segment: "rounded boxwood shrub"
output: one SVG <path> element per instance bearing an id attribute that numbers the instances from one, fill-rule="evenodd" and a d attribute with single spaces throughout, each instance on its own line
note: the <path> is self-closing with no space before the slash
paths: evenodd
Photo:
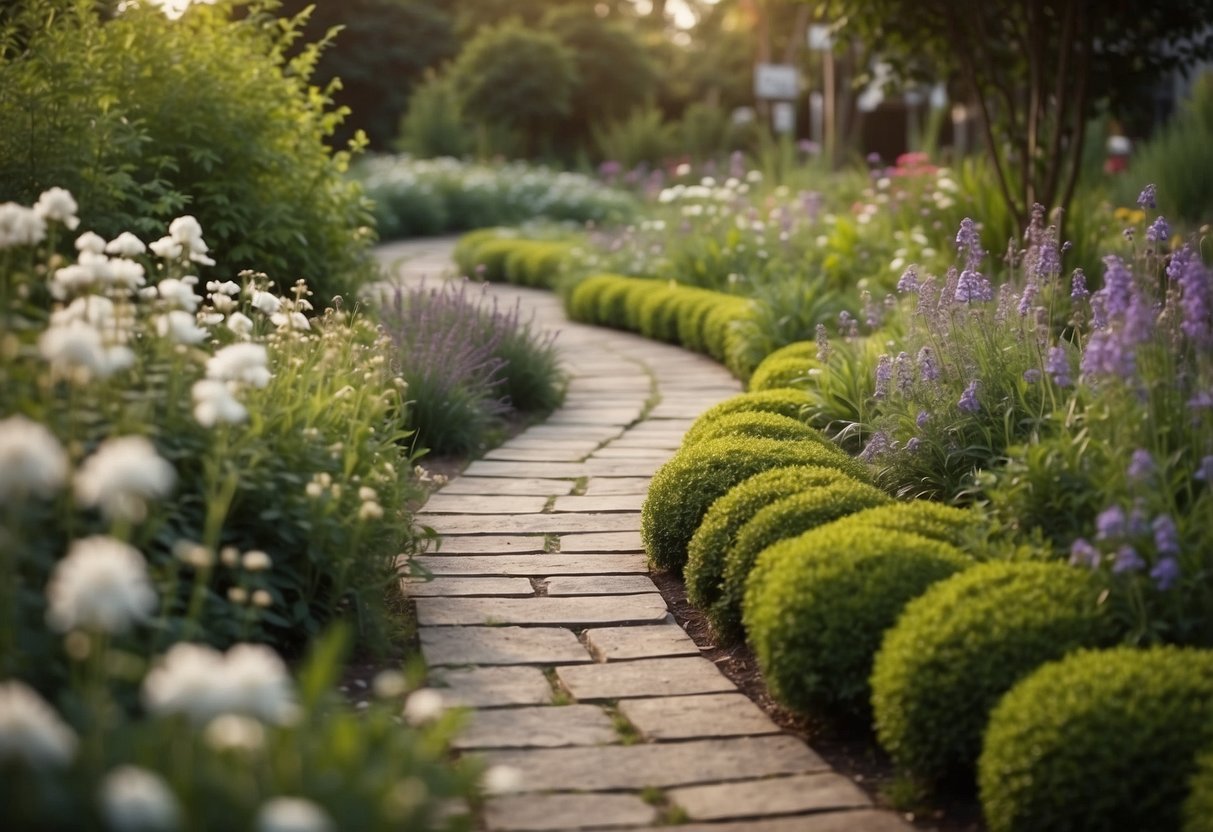
<path id="1" fill-rule="evenodd" d="M 699 435 L 707 429 L 710 424 L 725 416 L 741 412 L 762 412 L 773 413 L 799 420 L 802 410 L 811 403 L 810 397 L 803 391 L 788 388 L 751 393 L 742 393 L 725 400 L 713 406 L 698 417 L 684 437 L 683 442 L 684 447 L 699 441 Z"/>
<path id="2" fill-rule="evenodd" d="M 813 487 L 830 484 L 848 478 L 836 469 L 817 466 L 791 466 L 768 470 L 743 480 L 712 504 L 688 544 L 688 556 L 684 574 L 688 600 L 701 608 L 706 608 L 718 599 L 724 571 L 725 555 L 734 542 L 738 531 L 754 514 L 772 502 Z"/>
<path id="3" fill-rule="evenodd" d="M 1183 806 L 1183 832 L 1213 832 L 1213 751 L 1203 754 L 1198 758 L 1197 771 L 1190 782 L 1191 791 Z"/>
<path id="4" fill-rule="evenodd" d="M 469 232 L 461 235 L 453 248 L 452 257 L 461 275 L 474 277 L 477 265 L 479 264 L 478 253 L 480 247 L 490 241 L 512 236 L 509 229 L 493 227 Z"/>
<path id="5" fill-rule="evenodd" d="M 815 358 L 801 357 L 787 357 L 773 360 L 769 357 L 761 362 L 751 375 L 748 385 L 749 391 L 758 391 L 799 386 L 804 385 L 811 371 L 820 367 Z"/>
<path id="6" fill-rule="evenodd" d="M 933 584 L 969 566 L 972 561 L 953 546 L 915 534 L 831 524 L 762 550 L 747 583 L 743 612 L 745 629 L 773 694 L 787 706 L 806 712 L 822 706 L 861 714 L 867 707 L 872 661 L 885 631 L 892 626 L 906 604 Z"/>
<path id="7" fill-rule="evenodd" d="M 927 500 L 915 500 L 908 502 L 894 502 L 860 511 L 834 522 L 837 524 L 853 524 L 882 529 L 915 533 L 931 539 L 949 543 L 975 555 L 973 540 L 978 537 L 984 522 L 973 510 L 958 508 Z"/>
<path id="8" fill-rule="evenodd" d="M 640 333 L 649 338 L 670 343 L 679 343 L 678 322 L 678 313 L 680 292 L 676 287 L 666 284 L 646 295 L 640 302 L 637 314 Z"/>
<path id="9" fill-rule="evenodd" d="M 543 288 L 552 288 L 563 261 L 571 248 L 568 242 L 550 240 L 520 240 L 515 242 L 515 249 L 505 257 L 505 274 L 508 282 L 518 285 Z"/>
<path id="10" fill-rule="evenodd" d="M 707 352 L 705 332 L 705 322 L 715 307 L 716 303 L 715 293 L 693 289 L 685 289 L 684 294 L 685 299 L 680 300 L 677 319 L 679 338 L 683 346 L 690 350 L 698 352 Z"/>
<path id="11" fill-rule="evenodd" d="M 814 441 L 842 453 L 826 436 L 816 429 L 794 418 L 777 413 L 765 411 L 738 411 L 713 420 L 695 433 L 695 442 L 701 442 L 726 436 L 747 436 L 783 440 Z"/>
<path id="12" fill-rule="evenodd" d="M 686 561 L 688 544 L 711 504 L 743 480 L 769 469 L 794 465 L 817 465 L 839 469 L 833 456 L 817 442 L 790 442 L 742 437 L 727 437 L 702 443 L 678 451 L 653 477 L 642 509 L 641 533 L 650 562 L 656 568 L 681 572 Z"/>
<path id="13" fill-rule="evenodd" d="M 1006 691 L 1036 668 L 1078 648 L 1104 646 L 1116 641 L 1116 629 L 1105 607 L 1097 603 L 1102 584 L 1089 572 L 1060 563 L 984 563 L 939 583 L 910 603 L 885 638 L 875 661 L 872 679 L 872 702 L 878 739 L 899 766 L 921 778 L 934 779 L 971 772 L 980 751 L 981 737 L 991 710 Z"/>
<path id="14" fill-rule="evenodd" d="M 1123 647 L 1099 651 L 1082 651 L 1043 666 L 1014 686 L 995 707 L 985 733 L 978 769 L 981 802 L 990 832 L 1064 832 L 1170 830 L 1180 829 L 1182 804 L 1197 766 L 1197 755 L 1213 741 L 1213 651 L 1173 647 L 1137 648 Z"/>
<path id="15" fill-rule="evenodd" d="M 889 503 L 892 499 L 878 488 L 849 478 L 809 489 L 775 501 L 755 513 L 738 531 L 733 545 L 724 553 L 724 565 L 720 596 L 707 612 L 716 635 L 726 642 L 740 641 L 743 636 L 742 623 L 742 607 L 747 579 L 760 552 L 780 541 L 798 536 L 826 524 L 864 509 Z"/>
<path id="16" fill-rule="evenodd" d="M 506 266 L 507 259 L 515 252 L 518 240 L 502 237 L 485 240 L 476 247 L 474 258 L 476 262 L 470 276 L 490 282 L 507 282 Z"/>
<path id="17" fill-rule="evenodd" d="M 607 274 L 598 274 L 586 278 L 575 285 L 569 293 L 566 303 L 566 310 L 570 317 L 575 321 L 595 324 L 600 295 L 616 283 L 618 276 Z"/>

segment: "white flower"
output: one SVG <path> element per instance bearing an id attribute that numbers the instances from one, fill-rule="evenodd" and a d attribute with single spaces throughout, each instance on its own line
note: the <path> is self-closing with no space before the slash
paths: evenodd
<path id="1" fill-rule="evenodd" d="M 128 231 L 120 234 L 106 244 L 105 249 L 106 253 L 126 258 L 139 256 L 145 253 L 147 249 L 146 245 L 135 235 Z"/>
<path id="2" fill-rule="evenodd" d="M 249 335 L 252 331 L 254 327 L 253 321 L 241 312 L 237 311 L 232 313 L 228 316 L 226 325 L 235 334 L 242 337 Z"/>
<path id="3" fill-rule="evenodd" d="M 259 291 L 254 291 L 252 299 L 252 306 L 267 315 L 273 315 L 279 312 L 281 304 L 281 300 L 270 293 L 257 290 Z"/>
<path id="4" fill-rule="evenodd" d="M 268 354 L 263 344 L 239 343 L 224 347 L 208 360 L 206 373 L 209 378 L 219 380 L 246 383 L 258 388 L 263 388 L 267 386 L 272 376 L 268 368 Z"/>
<path id="5" fill-rule="evenodd" d="M 368 486 L 361 486 L 358 492 L 359 499 L 365 502 L 377 500 L 378 496 L 377 492 L 372 488 Z"/>
<path id="6" fill-rule="evenodd" d="M 502 765 L 496 765 L 489 768 L 485 771 L 481 785 L 486 794 L 493 795 L 503 795 L 518 791 L 522 784 L 522 773 L 518 768 Z"/>
<path id="7" fill-rule="evenodd" d="M 203 734 L 204 741 L 213 749 L 221 751 L 237 751 L 252 752 L 260 750 L 264 746 L 265 732 L 264 726 L 258 721 L 252 718 L 235 714 L 223 714 L 208 722 Z"/>
<path id="8" fill-rule="evenodd" d="M 411 725 L 417 726 L 438 718 L 445 708 L 443 697 L 439 691 L 431 688 L 421 688 L 411 694 L 407 699 L 404 706 L 403 713 L 406 721 Z"/>
<path id="9" fill-rule="evenodd" d="M 14 760 L 35 768 L 66 766 L 74 756 L 78 741 L 73 731 L 50 706 L 32 689 L 22 682 L 16 680 L 0 683 L 0 761 Z"/>
<path id="10" fill-rule="evenodd" d="M 385 670 L 375 676 L 372 683 L 372 689 L 376 697 L 383 699 L 391 699 L 404 695 L 408 688 L 407 680 L 403 672 L 396 670 Z"/>
<path id="11" fill-rule="evenodd" d="M 86 507 L 98 507 L 107 518 L 123 518 L 137 522 L 146 516 L 146 500 L 165 497 L 170 493 L 175 480 L 175 471 L 172 465 L 158 455 L 152 443 L 142 435 L 106 439 L 83 464 L 73 480 L 77 504 Z"/>
<path id="12" fill-rule="evenodd" d="M 298 797 L 277 797 L 265 802 L 258 810 L 255 821 L 255 832 L 333 832 L 335 825 L 325 811 L 312 801 Z"/>
<path id="13" fill-rule="evenodd" d="M 303 313 L 297 311 L 293 311 L 288 313 L 279 313 L 271 315 L 271 321 L 280 328 L 298 330 L 303 331 L 310 330 L 310 323 Z"/>
<path id="14" fill-rule="evenodd" d="M 145 769 L 130 765 L 124 765 L 112 770 L 102 783 L 99 796 L 102 812 L 110 828 L 122 832 L 160 832 L 179 828 L 181 820 L 181 808 L 171 789 L 159 775 Z"/>
<path id="15" fill-rule="evenodd" d="M 42 193 L 32 210 L 45 220 L 59 221 L 71 231 L 79 226 L 79 220 L 77 216 L 78 206 L 70 192 L 60 187 L 53 187 Z"/>
<path id="16" fill-rule="evenodd" d="M 361 520 L 373 520 L 382 519 L 384 512 L 382 507 L 378 502 L 372 501 L 362 502 L 358 512 L 358 518 Z"/>
<path id="17" fill-rule="evenodd" d="M 214 260 L 206 256 L 209 249 L 202 236 L 202 230 L 198 220 L 189 214 L 175 219 L 169 225 L 169 238 L 179 244 L 182 253 L 186 253 L 191 261 L 205 265 L 214 265 Z"/>
<path id="18" fill-rule="evenodd" d="M 209 332 L 197 326 L 195 316 L 189 312 L 178 310 L 172 310 L 166 314 L 157 317 L 155 321 L 157 331 L 160 336 L 169 338 L 172 342 L 180 344 L 198 344 L 206 340 L 209 336 Z"/>
<path id="19" fill-rule="evenodd" d="M 244 422 L 248 415 L 247 409 L 234 397 L 226 382 L 210 379 L 203 379 L 196 382 L 191 389 L 191 396 L 194 402 L 194 418 L 201 426 L 209 428 L 219 423 L 236 424 Z"/>
<path id="20" fill-rule="evenodd" d="M 208 292 L 219 293 L 234 297 L 240 293 L 240 286 L 231 280 L 225 282 L 209 281 L 205 284 Z"/>
<path id="21" fill-rule="evenodd" d="M 159 714 L 184 714 L 200 725 L 224 713 L 242 714 L 268 722 L 283 724 L 292 721 L 297 713 L 292 684 L 282 660 L 271 648 L 263 645 L 238 644 L 224 654 L 202 645 L 179 643 L 174 645 L 144 680 L 143 697 L 148 709 Z"/>
<path id="22" fill-rule="evenodd" d="M 260 608 L 267 608 L 271 606 L 273 602 L 271 594 L 267 590 L 259 589 L 252 593 L 251 600 L 252 604 Z"/>
<path id="23" fill-rule="evenodd" d="M 216 312 L 221 313 L 219 317 L 221 321 L 224 315 L 235 310 L 236 302 L 233 298 L 225 294 L 217 292 L 213 292 L 207 296 L 211 306 Z"/>
<path id="24" fill-rule="evenodd" d="M 104 254 L 106 246 L 106 241 L 96 233 L 91 231 L 87 231 L 75 240 L 75 247 L 79 252 L 100 255 Z"/>
<path id="25" fill-rule="evenodd" d="M 32 209 L 10 202 L 0 203 L 0 249 L 18 246 L 35 245 L 43 240 L 46 234 L 46 224 L 44 219 Z"/>
<path id="26" fill-rule="evenodd" d="M 157 599 L 148 578 L 145 560 L 138 550 L 121 541 L 105 536 L 93 536 L 72 542 L 66 556 L 56 565 L 46 590 L 48 599 L 47 620 L 51 627 L 61 632 L 82 628 L 117 634 L 127 632 L 133 622 L 146 618 L 155 608 Z"/>
<path id="27" fill-rule="evenodd" d="M 43 425 L 19 415 L 14 415 L 0 422 L 0 503 L 11 504 L 12 500 L 32 494 L 44 497 L 51 497 L 66 481 L 68 466 L 67 456 L 56 437 Z"/>
<path id="28" fill-rule="evenodd" d="M 224 321 L 225 317 L 222 313 L 204 311 L 198 314 L 197 321 L 204 326 L 214 326 Z"/>
<path id="29" fill-rule="evenodd" d="M 63 325 L 53 325 L 43 332 L 38 341 L 39 352 L 56 373 L 77 380 L 87 380 L 91 378 L 106 378 L 133 365 L 135 356 L 131 350 L 121 345 L 106 345 L 100 332 L 94 327 L 80 321 L 73 321 Z"/>
<path id="30" fill-rule="evenodd" d="M 166 260 L 175 260 L 181 257 L 183 251 L 183 247 L 181 243 L 169 236 L 165 236 L 151 243 L 149 247 L 152 252 L 159 257 Z"/>
<path id="31" fill-rule="evenodd" d="M 243 555 L 242 564 L 244 569 L 255 572 L 268 570 L 272 565 L 272 561 L 268 554 L 260 550 L 250 550 Z"/>
<path id="32" fill-rule="evenodd" d="M 113 285 L 131 289 L 143 286 L 146 282 L 144 268 L 142 264 L 126 258 L 117 258 L 109 261 L 109 283 Z"/>
<path id="33" fill-rule="evenodd" d="M 171 278 L 166 278 L 157 284 L 160 298 L 170 304 L 190 312 L 195 311 L 201 299 L 194 291 L 192 286 L 182 280 Z"/>

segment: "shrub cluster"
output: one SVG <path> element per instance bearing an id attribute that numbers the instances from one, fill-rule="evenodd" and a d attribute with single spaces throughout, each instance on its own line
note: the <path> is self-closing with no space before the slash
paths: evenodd
<path id="1" fill-rule="evenodd" d="M 464 234 L 455 246 L 453 257 L 462 275 L 492 282 L 506 282 L 517 285 L 550 289 L 555 289 L 567 256 L 573 243 L 561 240 L 522 239 L 509 229 L 490 228 Z"/>
<path id="2" fill-rule="evenodd" d="M 801 341 L 779 348 L 764 358 L 755 369 L 748 382 L 748 389 L 753 392 L 779 388 L 804 387 L 813 370 L 820 370 L 817 342 Z"/>
<path id="3" fill-rule="evenodd" d="M 804 392 L 790 388 L 775 389 L 738 394 L 713 406 L 699 416 L 684 436 L 683 445 L 688 446 L 696 443 L 715 430 L 717 423 L 726 418 L 740 414 L 773 414 L 799 422 L 811 400 Z M 772 427 L 787 423 L 771 422 Z M 755 420 L 754 425 L 762 424 Z"/>

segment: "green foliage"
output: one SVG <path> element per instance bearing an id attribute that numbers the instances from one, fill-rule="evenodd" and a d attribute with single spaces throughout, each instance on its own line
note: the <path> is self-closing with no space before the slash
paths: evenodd
<path id="1" fill-rule="evenodd" d="M 231 21 L 230 5 L 194 7 L 179 20 L 171 21 L 156 7 L 132 8 L 103 23 L 90 0 L 34 0 L 21 6 L 0 41 L 0 196 L 28 203 L 51 184 L 66 187 L 85 206 L 84 223 L 109 239 L 126 229 L 146 238 L 181 213 L 197 217 L 220 256 L 219 273 L 234 275 L 246 267 L 264 271 L 285 288 L 303 276 L 323 300 L 349 292 L 372 272 L 367 250 L 369 214 L 359 186 L 344 176 L 350 154 L 330 151 L 327 143 L 345 114 L 332 106 L 329 93 L 308 83 L 323 45 L 294 46 L 301 22 L 273 19 L 271 0 L 253 4 L 246 18 Z"/>
<path id="2" fill-rule="evenodd" d="M 593 134 L 598 151 L 605 159 L 616 161 L 628 169 L 643 165 L 659 167 L 665 158 L 671 155 L 675 148 L 675 125 L 667 122 L 661 110 L 654 105 L 649 105 L 635 109 L 625 117 L 619 118 L 594 129 Z"/>
<path id="3" fill-rule="evenodd" d="M 726 437 L 683 448 L 654 475 L 642 510 L 641 531 L 650 562 L 659 569 L 681 572 L 686 561 L 688 544 L 712 503 L 742 481 L 767 469 L 797 465 L 813 465 L 850 471 L 838 465 L 835 457 L 819 443 L 811 441 L 789 442 L 747 437 Z"/>
<path id="4" fill-rule="evenodd" d="M 555 287 L 560 276 L 562 267 L 572 247 L 572 243 L 560 241 L 519 240 L 514 242 L 513 251 L 505 257 L 505 277 L 507 282 L 517 285 L 550 289 Z"/>
<path id="5" fill-rule="evenodd" d="M 834 525 L 840 528 L 850 524 L 867 528 L 909 532 L 950 544 L 980 560 L 984 555 L 982 542 L 986 534 L 986 522 L 974 509 L 963 509 L 924 500 L 896 502 L 863 510 L 835 521 Z"/>
<path id="6" fill-rule="evenodd" d="M 459 109 L 459 101 L 451 81 L 448 77 L 429 72 L 411 94 L 406 110 L 399 123 L 399 135 L 394 144 L 397 149 L 420 158 L 443 157 L 463 157 L 471 151 L 473 146 L 472 137 Z"/>
<path id="7" fill-rule="evenodd" d="M 1101 586 L 1092 576 L 1060 563 L 985 563 L 938 583 L 909 604 L 885 639 L 875 661 L 872 677 L 872 702 L 878 739 L 901 769 L 928 780 L 974 770 L 989 713 L 1006 691 L 1036 668 L 1079 648 L 1105 646 L 1115 641 L 1115 629 L 1106 607 L 1098 602 Z"/>
<path id="8" fill-rule="evenodd" d="M 523 139 L 527 156 L 551 150 L 548 125 L 570 115 L 578 82 L 576 62 L 573 53 L 552 33 L 529 30 L 517 21 L 483 29 L 466 45 L 450 69 L 452 79 L 459 94 L 462 110 L 469 119 L 488 126 L 517 131 Z"/>
<path id="9" fill-rule="evenodd" d="M 822 707 L 860 713 L 867 709 L 872 662 L 885 631 L 893 625 L 906 604 L 933 584 L 965 568 L 972 562 L 953 546 L 909 533 L 831 524 L 763 550 L 750 575 L 743 607 L 745 630 L 773 694 L 787 706 L 806 713 Z"/>
<path id="10" fill-rule="evenodd" d="M 699 416 L 684 436 L 683 447 L 689 446 L 699 441 L 701 432 L 706 431 L 721 418 L 739 413 L 772 413 L 799 421 L 803 410 L 810 400 L 802 391 L 790 388 L 782 388 L 755 392 L 743 393 L 732 397 L 711 407 Z"/>
<path id="11" fill-rule="evenodd" d="M 1210 832 L 1213 828 L 1213 753 L 1206 752 L 1200 756 L 1196 773 L 1191 780 L 1191 791 L 1183 805 L 1183 832 Z"/>
<path id="12" fill-rule="evenodd" d="M 760 509 L 774 501 L 800 492 L 805 489 L 834 483 L 847 477 L 836 469 L 813 466 L 792 466 L 768 470 L 743 480 L 718 499 L 712 503 L 688 544 L 688 555 L 684 575 L 688 600 L 702 609 L 708 608 L 720 597 L 726 554 L 732 548 L 739 530 Z"/>
<path id="13" fill-rule="evenodd" d="M 1195 226 L 1213 219 L 1213 166 L 1205 149 L 1213 139 L 1213 78 L 1207 75 L 1194 85 L 1191 98 L 1183 109 L 1148 142 L 1137 150 L 1133 162 L 1133 182 L 1152 182 L 1158 186 L 1160 212 L 1171 220 L 1181 220 Z M 1125 193 L 1126 203 L 1136 196 Z"/>
<path id="14" fill-rule="evenodd" d="M 722 106 L 701 102 L 695 102 L 687 107 L 677 125 L 680 151 L 699 161 L 712 159 L 732 149 L 734 129 L 728 114 Z"/>
<path id="15" fill-rule="evenodd" d="M 743 605 L 748 577 L 760 553 L 780 541 L 795 537 L 831 522 L 868 508 L 884 505 L 890 502 L 888 495 L 872 486 L 847 477 L 837 482 L 810 488 L 775 501 L 757 511 L 738 531 L 734 543 L 724 554 L 724 565 L 720 596 L 707 612 L 714 631 L 724 642 L 740 642 L 744 635 L 742 628 Z"/>
<path id="16" fill-rule="evenodd" d="M 726 436 L 745 436 L 783 440 L 817 441 L 831 450 L 838 450 L 821 432 L 796 419 L 779 413 L 759 410 L 740 410 L 714 418 L 698 428 L 692 442 L 698 443 Z M 840 456 L 846 456 L 839 451 Z"/>
<path id="17" fill-rule="evenodd" d="M 1179 829 L 1183 799 L 1197 767 L 1197 754 L 1213 742 L 1213 651 L 1169 647 L 1084 651 L 1044 666 L 1012 688 L 993 711 L 985 735 L 978 770 L 982 807 L 991 832 L 1087 832 L 1093 830 Z"/>
<path id="18" fill-rule="evenodd" d="M 821 368 L 814 357 L 804 356 L 786 356 L 775 359 L 769 356 L 758 365 L 748 383 L 748 389 L 753 392 L 782 388 L 792 388 L 805 385 L 812 370 Z M 799 342 L 790 346 L 798 346 L 804 342 Z"/>

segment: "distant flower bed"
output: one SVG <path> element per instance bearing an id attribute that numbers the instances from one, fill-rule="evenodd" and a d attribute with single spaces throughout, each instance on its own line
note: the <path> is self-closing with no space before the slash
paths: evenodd
<path id="1" fill-rule="evenodd" d="M 353 172 L 375 204 L 374 212 L 379 234 L 383 240 L 438 234 L 541 219 L 560 221 L 605 223 L 623 221 L 635 214 L 638 204 L 633 196 L 586 176 L 518 162 L 496 165 L 469 163 L 450 158 L 420 160 L 405 156 L 395 157 L 386 156 L 365 160 Z"/>

